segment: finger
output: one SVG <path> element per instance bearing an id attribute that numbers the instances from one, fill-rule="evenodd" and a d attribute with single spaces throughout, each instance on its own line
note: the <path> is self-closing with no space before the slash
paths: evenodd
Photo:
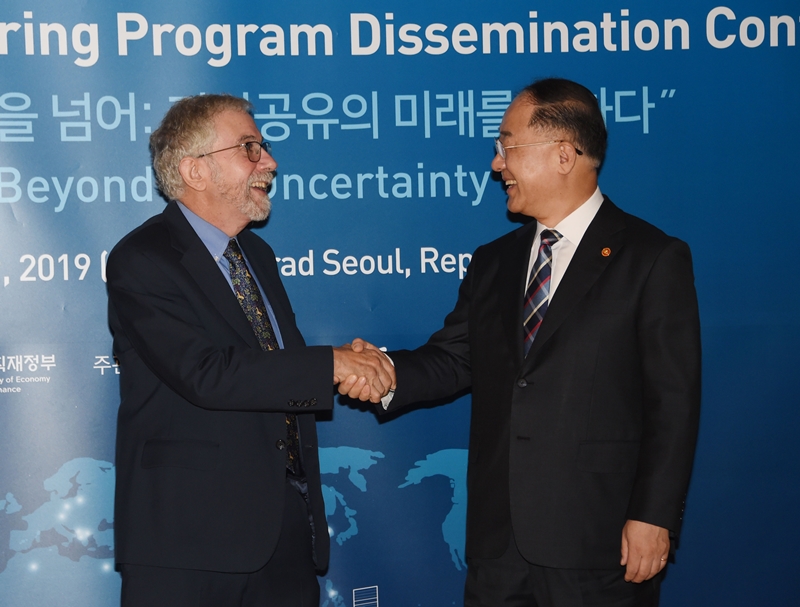
<path id="1" fill-rule="evenodd" d="M 366 378 L 362 376 L 358 378 L 351 388 L 347 394 L 350 398 L 358 399 L 365 386 L 367 382 Z"/>
<path id="2" fill-rule="evenodd" d="M 381 360 L 381 364 L 382 368 L 389 378 L 391 386 L 394 388 L 396 385 L 396 371 L 394 366 L 387 356 L 383 355 Z"/>
<path id="3" fill-rule="evenodd" d="M 647 579 L 648 579 L 650 571 L 650 565 L 644 561 L 640 561 L 640 565 L 637 571 L 636 575 L 633 580 L 634 583 L 641 583 Z"/>
<path id="4" fill-rule="evenodd" d="M 370 385 L 365 385 L 361 391 L 358 397 L 360 401 L 364 402 L 369 401 L 373 391 Z"/>
<path id="5" fill-rule="evenodd" d="M 654 562 L 651 568 L 651 572 L 647 579 L 649 579 L 653 577 L 662 571 L 665 567 L 667 563 L 667 557 L 666 556 L 662 557 L 658 557 Z"/>
<path id="6" fill-rule="evenodd" d="M 388 378 L 377 375 L 370 383 L 370 384 L 375 393 L 379 394 L 381 397 L 388 393 L 389 387 L 391 383 Z"/>
<path id="7" fill-rule="evenodd" d="M 375 378 L 376 379 L 371 383 L 382 396 L 388 393 L 389 390 L 393 383 L 392 377 L 388 373 L 384 372 L 380 372 Z"/>
<path id="8" fill-rule="evenodd" d="M 626 573 L 624 577 L 625 581 L 637 583 L 641 582 L 644 578 L 640 571 L 640 569 L 642 562 L 640 558 L 632 557 L 629 555 L 628 563 L 626 569 Z"/>
<path id="9" fill-rule="evenodd" d="M 621 549 L 621 556 L 620 565 L 624 566 L 627 565 L 629 548 L 627 538 L 624 532 L 622 536 Z"/>
<path id="10" fill-rule="evenodd" d="M 373 351 L 381 355 L 381 356 L 390 366 L 391 364 L 388 358 L 385 347 L 382 349 L 375 345 L 360 338 L 356 338 L 353 343 L 354 347 L 358 343 L 359 352 L 364 350 Z"/>
<path id="11" fill-rule="evenodd" d="M 370 395 L 370 396 L 369 400 L 374 404 L 380 404 L 382 400 L 382 398 L 386 395 L 377 392 L 373 390 Z"/>
<path id="12" fill-rule="evenodd" d="M 360 338 L 355 338 L 350 345 L 354 352 L 362 352 L 365 348 L 366 342 Z"/>
<path id="13" fill-rule="evenodd" d="M 653 577 L 659 571 L 658 558 L 651 559 L 653 560 L 647 559 L 643 560 L 640 567 L 638 576 L 633 582 L 639 583 L 647 580 Z"/>
<path id="14" fill-rule="evenodd" d="M 628 542 L 625 542 L 626 546 L 626 570 L 624 578 L 626 582 L 635 582 L 639 572 L 640 566 L 641 568 L 642 558 L 640 553 L 636 548 L 636 546 Z"/>
<path id="15" fill-rule="evenodd" d="M 639 560 L 639 566 L 633 581 L 635 583 L 640 583 L 645 581 L 657 573 L 657 568 L 654 572 L 653 567 L 657 567 L 658 559 L 646 557 Z"/>
<path id="16" fill-rule="evenodd" d="M 635 577 L 636 571 L 632 563 L 628 561 L 625 572 L 624 579 L 627 582 L 632 582 Z"/>
<path id="17" fill-rule="evenodd" d="M 358 376 L 354 375 L 350 375 L 343 380 L 339 382 L 338 387 L 339 393 L 345 395 L 349 393 L 355 383 L 358 379 Z"/>
<path id="18" fill-rule="evenodd" d="M 378 373 L 381 381 L 384 385 L 393 389 L 396 387 L 396 373 L 394 365 L 391 362 L 382 352 L 376 350 L 376 354 L 379 356 L 380 366 Z"/>

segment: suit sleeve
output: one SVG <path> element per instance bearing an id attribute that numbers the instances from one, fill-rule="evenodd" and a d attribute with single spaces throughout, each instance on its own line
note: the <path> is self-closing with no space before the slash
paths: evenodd
<path id="1" fill-rule="evenodd" d="M 690 250 L 684 242 L 674 240 L 662 251 L 651 268 L 640 302 L 637 324 L 643 383 L 643 434 L 636 476 L 628 510 L 628 519 L 638 520 L 667 528 L 676 535 L 679 531 L 692 465 L 699 423 L 701 354 L 699 317 Z"/>
<path id="2" fill-rule="evenodd" d="M 180 266 L 162 252 L 145 251 L 128 245 L 110 255 L 107 270 L 109 305 L 109 320 L 115 339 L 115 354 L 120 360 L 124 382 L 126 371 L 139 382 L 160 381 L 193 405 L 211 410 L 264 411 L 300 412 L 297 407 L 304 407 L 301 412 L 333 408 L 333 356 L 330 346 L 307 347 L 301 342 L 285 349 L 267 352 L 252 347 L 241 339 Z M 292 331 L 296 331 L 292 318 L 288 320 Z M 228 288 L 220 274 L 221 288 Z"/>
<path id="3" fill-rule="evenodd" d="M 456 304 L 453 310 L 446 316 L 443 328 L 432 335 L 426 344 L 413 351 L 404 350 L 388 353 L 396 367 L 397 381 L 397 389 L 387 411 L 392 411 L 415 402 L 426 401 L 448 397 L 470 386 L 471 381 L 469 329 L 470 306 L 476 268 L 480 261 L 480 249 L 475 253 L 460 287 Z M 384 413 L 381 406 L 378 411 Z"/>

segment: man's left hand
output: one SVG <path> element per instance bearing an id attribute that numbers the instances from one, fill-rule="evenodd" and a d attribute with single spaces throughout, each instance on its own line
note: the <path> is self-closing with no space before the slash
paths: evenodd
<path id="1" fill-rule="evenodd" d="M 668 529 L 636 520 L 627 520 L 622 532 L 621 557 L 620 565 L 626 566 L 625 581 L 640 583 L 653 577 L 665 567 L 668 559 L 670 543 Z"/>

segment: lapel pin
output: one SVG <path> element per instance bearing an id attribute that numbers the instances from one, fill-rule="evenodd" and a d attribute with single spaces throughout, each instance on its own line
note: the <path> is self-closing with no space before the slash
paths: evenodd
<path id="1" fill-rule="evenodd" d="M 606 247 L 601 250 L 601 255 L 605 257 L 607 257 L 611 255 L 611 249 L 607 247 Z"/>

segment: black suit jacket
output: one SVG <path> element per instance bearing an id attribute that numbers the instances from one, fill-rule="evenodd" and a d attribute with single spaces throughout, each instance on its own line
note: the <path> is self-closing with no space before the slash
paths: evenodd
<path id="1" fill-rule="evenodd" d="M 535 221 L 476 250 L 454 307 L 443 327 L 419 350 L 390 352 L 397 370 L 397 388 L 390 411 L 415 401 L 441 398 L 472 385 L 472 414 L 469 450 L 467 556 L 493 558 L 504 554 L 512 530 L 522 556 L 536 565 L 565 568 L 619 568 L 621 532 L 627 518 L 665 527 L 678 534 L 697 435 L 700 394 L 700 341 L 698 311 L 688 245 L 620 210 L 606 198 L 585 234 L 551 302 L 528 357 L 523 357 L 522 303 L 529 255 L 536 228 Z"/>
<path id="2" fill-rule="evenodd" d="M 285 346 L 283 350 L 264 352 L 224 276 L 176 204 L 170 203 L 167 208 L 122 239 L 108 257 L 109 321 L 120 366 L 121 396 L 117 431 L 115 525 L 117 563 L 230 572 L 251 572 L 263 567 L 274 551 L 281 529 L 286 475 L 285 413 L 297 413 L 311 512 L 317 530 L 315 548 L 318 569 L 327 567 L 329 541 L 321 491 L 314 411 L 332 408 L 333 356 L 330 347 L 307 347 L 295 323 L 294 313 L 281 283 L 273 251 L 264 241 L 246 229 L 237 237 L 274 310 Z"/>

